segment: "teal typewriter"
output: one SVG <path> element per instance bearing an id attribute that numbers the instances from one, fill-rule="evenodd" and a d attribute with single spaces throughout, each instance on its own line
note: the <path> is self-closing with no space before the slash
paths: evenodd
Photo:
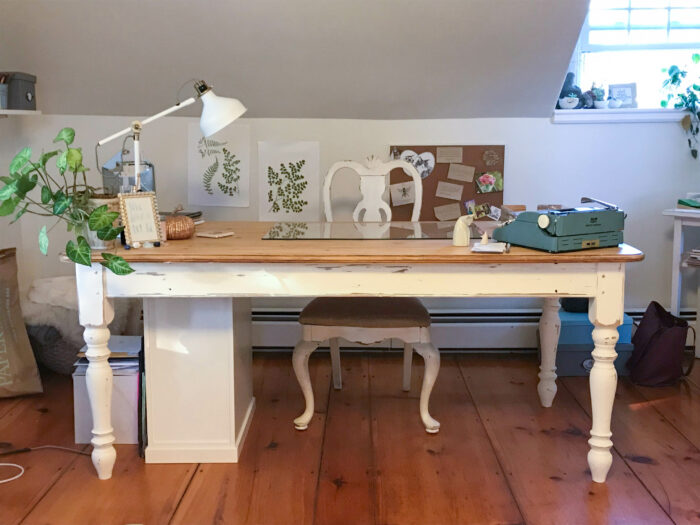
<path id="1" fill-rule="evenodd" d="M 623 242 L 623 234 L 625 213 L 616 206 L 596 199 L 584 197 L 580 203 L 593 203 L 597 206 L 541 211 L 523 211 L 515 218 L 494 231 L 492 237 L 498 241 L 554 253 L 615 246 Z"/>

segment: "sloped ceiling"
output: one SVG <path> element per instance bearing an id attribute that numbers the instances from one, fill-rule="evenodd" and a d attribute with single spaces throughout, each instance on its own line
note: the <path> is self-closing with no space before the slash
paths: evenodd
<path id="1" fill-rule="evenodd" d="M 214 85 L 217 94 L 238 97 L 249 107 L 248 117 L 346 118 L 387 119 L 490 117 L 549 117 L 587 10 L 587 0 L 110 0 L 3 0 L 0 6 L 0 70 L 26 71 L 38 75 L 38 104 L 45 113 L 78 114 L 149 115 L 174 103 L 178 87 L 190 77 L 200 77 Z"/>

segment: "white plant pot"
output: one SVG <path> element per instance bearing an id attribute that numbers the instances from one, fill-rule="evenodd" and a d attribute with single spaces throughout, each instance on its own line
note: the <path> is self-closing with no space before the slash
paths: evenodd
<path id="1" fill-rule="evenodd" d="M 600 101 L 596 100 L 594 102 L 594 107 L 597 109 L 606 109 L 608 106 L 608 100 L 604 100 Z"/>
<path id="2" fill-rule="evenodd" d="M 559 106 L 563 109 L 575 109 L 578 104 L 580 99 L 576 98 L 565 97 L 559 99 Z"/>
<path id="3" fill-rule="evenodd" d="M 89 230 L 86 224 L 85 229 L 85 236 L 91 249 L 103 251 L 113 249 L 116 244 L 116 240 L 104 241 L 98 238 L 97 232 Z M 107 205 L 109 211 L 114 211 L 119 212 L 119 201 L 117 197 L 112 197 L 108 198 L 93 198 L 88 201 L 88 208 L 91 211 L 103 205 Z M 119 218 L 114 221 L 117 222 Z"/>

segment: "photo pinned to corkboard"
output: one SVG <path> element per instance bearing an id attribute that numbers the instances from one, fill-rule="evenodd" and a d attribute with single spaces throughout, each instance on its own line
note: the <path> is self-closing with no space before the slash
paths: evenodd
<path id="1" fill-rule="evenodd" d="M 409 146 L 391 145 L 390 150 L 392 158 L 407 160 L 415 165 L 421 174 L 423 189 L 423 197 L 420 217 L 420 221 L 450 221 L 468 213 L 475 213 L 477 219 L 492 219 L 499 215 L 503 202 L 505 145 L 454 146 Z M 413 206 L 407 206 L 413 199 L 399 198 L 399 190 L 405 188 L 405 183 L 412 180 L 402 169 L 394 169 L 390 175 L 392 221 L 409 221 Z"/>

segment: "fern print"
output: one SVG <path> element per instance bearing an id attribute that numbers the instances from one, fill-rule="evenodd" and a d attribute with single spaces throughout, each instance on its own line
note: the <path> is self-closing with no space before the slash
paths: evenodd
<path id="1" fill-rule="evenodd" d="M 235 154 L 230 153 L 226 148 L 222 148 L 224 156 L 224 160 L 222 165 L 223 169 L 222 177 L 225 183 L 217 182 L 217 185 L 222 193 L 229 196 L 232 196 L 239 193 L 240 189 L 238 183 L 240 179 L 240 167 L 239 169 L 240 160 L 236 158 Z"/>
<path id="2" fill-rule="evenodd" d="M 218 170 L 219 166 L 219 162 L 218 158 L 215 158 L 214 162 L 206 169 L 202 177 L 203 185 L 205 190 L 209 195 L 213 195 L 212 180 Z"/>
<path id="3" fill-rule="evenodd" d="M 303 192 L 307 186 L 308 182 L 302 173 L 302 169 L 306 161 L 303 159 L 295 163 L 290 162 L 286 165 L 283 163 L 280 164 L 279 173 L 274 170 L 272 166 L 268 166 L 267 175 L 267 179 L 270 190 L 268 191 L 267 200 L 271 204 L 269 211 L 273 213 L 279 213 L 282 209 L 287 213 L 302 213 L 308 202 L 302 198 Z"/>
<path id="4" fill-rule="evenodd" d="M 227 142 L 221 142 L 203 137 L 199 141 L 197 147 L 200 154 L 203 159 L 206 156 L 217 155 L 221 153 L 221 147 L 227 144 Z"/>

